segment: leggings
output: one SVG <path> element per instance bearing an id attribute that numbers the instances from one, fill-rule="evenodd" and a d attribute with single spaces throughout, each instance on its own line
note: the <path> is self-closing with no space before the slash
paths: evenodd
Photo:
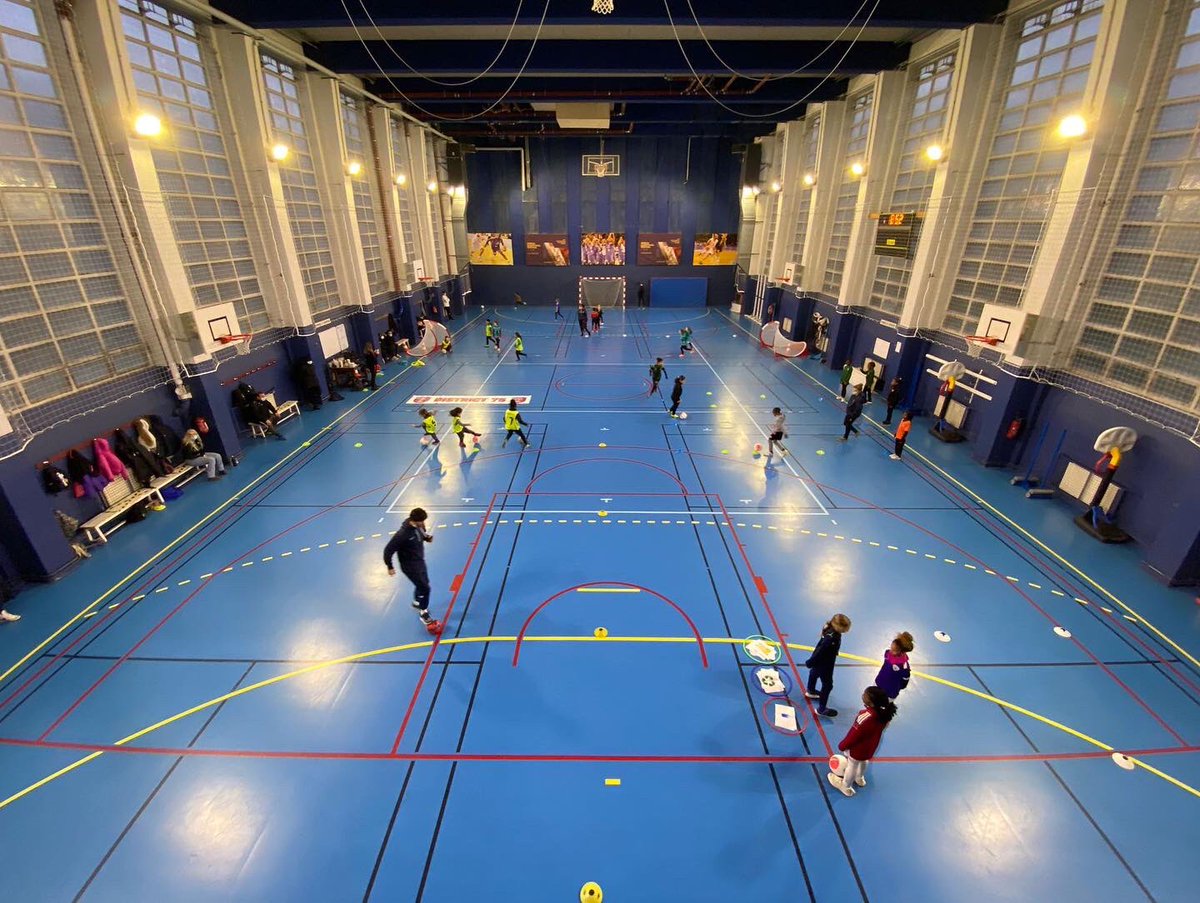
<path id="1" fill-rule="evenodd" d="M 826 708 L 833 684 L 833 665 L 825 666 L 825 667 L 810 669 L 807 685 L 808 693 L 818 693 L 817 686 L 818 680 L 821 684 L 818 701 L 818 710 L 822 711 Z"/>
<path id="2" fill-rule="evenodd" d="M 897 457 L 901 457 L 906 443 L 906 438 L 899 438 L 895 440 L 895 454 Z"/>
<path id="3" fill-rule="evenodd" d="M 507 441 L 515 435 L 519 437 L 524 445 L 528 445 L 529 443 L 527 437 L 521 429 L 511 430 L 511 429 L 507 431 L 506 437 L 502 444 L 502 447 L 507 444 Z"/>

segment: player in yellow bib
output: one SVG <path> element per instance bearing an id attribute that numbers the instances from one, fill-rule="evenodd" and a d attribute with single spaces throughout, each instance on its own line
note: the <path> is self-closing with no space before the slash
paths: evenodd
<path id="1" fill-rule="evenodd" d="M 518 361 L 525 355 L 523 338 L 519 332 L 514 332 L 514 350 Z"/>
<path id="2" fill-rule="evenodd" d="M 471 454 L 480 450 L 477 440 L 481 437 L 481 434 L 470 429 L 470 425 L 463 422 L 461 418 L 463 411 L 462 407 L 456 407 L 448 411 L 452 419 L 451 426 L 452 432 L 457 436 L 460 447 L 466 449 L 465 435 L 472 435 L 476 440 L 471 449 Z"/>
<path id="3" fill-rule="evenodd" d="M 508 408 L 504 413 L 505 427 L 507 431 L 502 447 L 506 446 L 508 440 L 515 434 L 522 440 L 522 450 L 529 448 L 529 442 L 521 427 L 529 425 L 518 412 L 516 399 L 511 399 Z"/>
<path id="4" fill-rule="evenodd" d="M 440 441 L 437 435 L 438 427 L 434 411 L 422 408 L 418 411 L 422 419 L 421 423 L 416 427 L 423 429 L 422 444 L 428 444 L 439 445 Z"/>

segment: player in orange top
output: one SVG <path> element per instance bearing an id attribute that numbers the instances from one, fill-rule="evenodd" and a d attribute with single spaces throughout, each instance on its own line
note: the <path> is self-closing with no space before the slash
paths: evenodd
<path id="1" fill-rule="evenodd" d="M 895 435 L 895 452 L 889 456 L 893 460 L 900 460 L 906 443 L 906 439 L 912 424 L 912 411 L 904 412 Z"/>

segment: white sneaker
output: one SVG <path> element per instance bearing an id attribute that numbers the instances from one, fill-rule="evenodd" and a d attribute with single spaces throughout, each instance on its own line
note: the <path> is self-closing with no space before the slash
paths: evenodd
<path id="1" fill-rule="evenodd" d="M 831 771 L 827 776 L 829 783 L 839 790 L 844 795 L 848 797 L 853 797 L 856 792 L 854 789 L 845 785 L 844 781 Z"/>
<path id="2" fill-rule="evenodd" d="M 867 784 L 865 777 L 859 776 L 861 777 L 856 778 L 854 782 L 855 786 L 861 788 L 866 788 Z"/>
<path id="3" fill-rule="evenodd" d="M 0 622 L 15 622 L 20 620 L 21 616 L 7 612 L 6 610 L 0 610 Z"/>
<path id="4" fill-rule="evenodd" d="M 806 691 L 804 695 L 806 699 L 819 699 L 819 694 Z"/>
<path id="5" fill-rule="evenodd" d="M 902 458 L 898 455 L 894 454 L 890 454 L 889 457 L 892 460 L 899 460 Z"/>

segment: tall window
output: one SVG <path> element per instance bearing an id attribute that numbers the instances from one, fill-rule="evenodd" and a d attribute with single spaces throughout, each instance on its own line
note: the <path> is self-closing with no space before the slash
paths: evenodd
<path id="1" fill-rule="evenodd" d="M 829 295 L 837 296 L 840 290 L 860 186 L 860 176 L 851 170 L 856 165 L 866 167 L 865 153 L 870 129 L 874 91 L 870 90 L 850 100 L 850 115 L 843 163 L 844 169 L 838 191 L 833 219 L 831 225 L 828 254 L 822 290 Z"/>
<path id="2" fill-rule="evenodd" d="M 1055 133 L 1054 124 L 1061 117 L 1077 111 L 1087 83 L 1100 23 L 1102 0 L 1067 0 L 1023 20 L 1008 85 L 1000 99 L 1002 107 L 968 237 L 942 327 L 955 333 L 973 330 L 986 302 L 1019 307 L 1067 159 L 1067 150 Z"/>
<path id="3" fill-rule="evenodd" d="M 911 83 L 912 97 L 910 112 L 901 147 L 901 155 L 895 184 L 887 212 L 919 213 L 926 210 L 932 190 L 935 165 L 926 155 L 926 148 L 941 141 L 955 64 L 955 53 L 948 53 L 916 69 L 916 79 Z M 901 310 L 911 274 L 911 260 L 906 258 L 878 257 L 868 306 L 896 316 Z"/>
<path id="4" fill-rule="evenodd" d="M 810 185 L 804 184 L 803 179 L 807 177 L 815 177 L 822 116 L 816 114 L 806 119 L 802 138 L 800 183 L 795 189 L 798 193 L 796 209 L 796 220 L 789 260 L 799 265 L 801 263 L 810 217 L 812 189 Z"/>
<path id="5" fill-rule="evenodd" d="M 397 184 L 398 211 L 401 231 L 410 280 L 411 280 L 411 261 L 418 256 L 415 237 L 413 197 L 413 193 L 419 186 L 420 174 L 410 165 L 405 124 L 393 118 L 391 124 L 392 131 L 393 167 L 398 174 L 403 177 L 403 184 Z"/>
<path id="6" fill-rule="evenodd" d="M 357 226 L 363 251 L 371 295 L 387 292 L 391 287 L 384 263 L 378 224 L 373 151 L 370 144 L 363 101 L 342 93 L 341 98 L 342 124 L 348 154 L 352 160 L 360 164 L 362 170 L 351 178 Z"/>
<path id="7" fill-rule="evenodd" d="M 316 314 L 339 306 L 335 272 L 326 223 L 320 200 L 312 152 L 307 135 L 302 112 L 300 84 L 293 67 L 266 55 L 262 55 L 261 62 L 274 139 L 290 148 L 288 159 L 280 166 L 281 180 L 296 251 L 311 310 Z"/>
<path id="8" fill-rule="evenodd" d="M 433 236 L 435 272 L 426 275 L 438 276 L 447 275 L 447 265 L 443 224 L 442 189 L 446 184 L 445 172 L 439 170 L 433 137 L 427 134 L 422 135 L 422 145 L 424 149 L 427 177 L 430 183 L 437 186 L 435 190 L 427 192 L 430 214 L 430 220 Z"/>
<path id="9" fill-rule="evenodd" d="M 240 329 L 247 332 L 265 330 L 269 325 L 266 307 L 259 285 L 244 220 L 230 172 L 229 160 L 217 117 L 206 55 L 193 21 L 147 0 L 119 0 L 126 46 L 141 106 L 162 116 L 166 124 L 164 134 L 155 142 L 152 153 L 175 239 L 185 266 L 195 302 L 200 308 L 231 301 L 235 306 Z"/>
<path id="10" fill-rule="evenodd" d="M 1197 255 L 1200 250 L 1200 0 L 1193 0 L 1181 24 L 1174 66 L 1165 76 L 1128 201 L 1094 298 L 1085 314 L 1085 325 L 1072 358 L 1073 369 L 1148 394 L 1173 405 L 1194 410 L 1200 407 L 1200 273 Z"/>
<path id="11" fill-rule="evenodd" d="M 118 376 L 148 368 L 151 361 L 137 331 L 92 193 L 89 174 L 73 133 L 61 87 L 50 63 L 51 50 L 30 0 L 0 0 L 0 391 L 6 409 L 20 411 Z"/>

